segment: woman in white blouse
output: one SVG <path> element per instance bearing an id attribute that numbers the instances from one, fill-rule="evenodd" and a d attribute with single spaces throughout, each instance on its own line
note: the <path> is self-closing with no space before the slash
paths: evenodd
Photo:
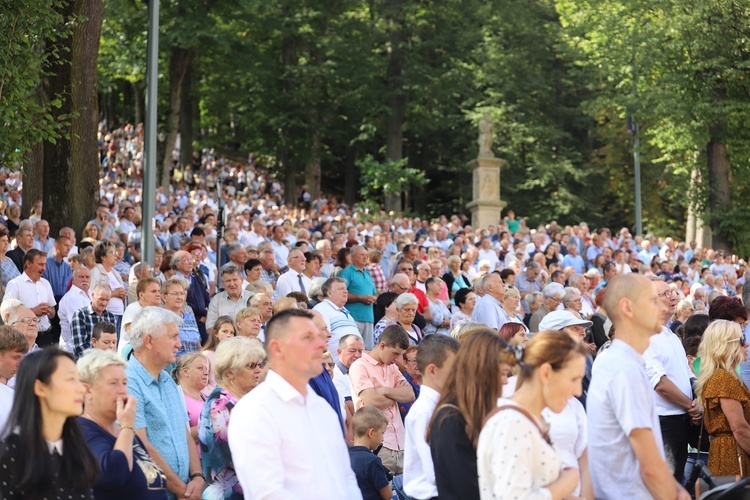
<path id="1" fill-rule="evenodd" d="M 548 425 L 541 414 L 546 407 L 556 413 L 564 412 L 570 398 L 581 393 L 581 383 L 585 370 L 585 351 L 583 345 L 561 332 L 545 331 L 536 334 L 524 349 L 517 348 L 520 371 L 517 389 L 511 399 L 499 399 L 497 410 L 488 420 L 480 434 L 477 455 L 480 495 L 482 499 L 561 499 L 572 494 L 579 483 L 579 471 L 566 465 L 549 440 Z"/>

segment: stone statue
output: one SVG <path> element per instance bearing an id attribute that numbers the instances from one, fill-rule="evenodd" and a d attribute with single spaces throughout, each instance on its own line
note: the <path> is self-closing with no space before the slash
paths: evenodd
<path id="1" fill-rule="evenodd" d="M 494 127 L 492 122 L 488 115 L 485 113 L 479 123 L 479 139 L 478 137 L 479 151 L 478 158 L 494 158 L 495 156 L 492 147 L 494 137 L 493 134 Z"/>

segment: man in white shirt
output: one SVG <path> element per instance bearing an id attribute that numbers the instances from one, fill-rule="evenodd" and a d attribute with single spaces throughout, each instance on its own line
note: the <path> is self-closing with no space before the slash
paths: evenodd
<path id="1" fill-rule="evenodd" d="M 285 231 L 281 224 L 273 228 L 271 244 L 274 252 L 274 257 L 275 263 L 279 269 L 286 267 L 289 253 L 289 249 L 284 242 Z"/>
<path id="2" fill-rule="evenodd" d="M 258 220 L 254 220 L 252 224 L 252 231 L 243 236 L 240 241 L 242 245 L 246 247 L 253 246 L 257 247 L 261 243 L 265 241 L 265 229 L 262 222 Z"/>
<path id="3" fill-rule="evenodd" d="M 646 374 L 642 354 L 649 346 L 651 336 L 660 330 L 666 307 L 659 299 L 655 285 L 640 274 L 633 273 L 614 277 L 608 286 L 604 305 L 617 331 L 616 338 L 609 349 L 600 355 L 594 363 L 592 380 L 587 399 L 589 462 L 596 498 L 674 498 L 687 500 L 691 497 L 674 478 L 664 458 L 661 430 L 649 380 Z"/>
<path id="4" fill-rule="evenodd" d="M 273 317 L 266 328 L 266 345 L 270 360 L 270 369 L 264 382 L 240 400 L 233 410 L 228 429 L 228 439 L 236 474 L 247 498 L 322 498 L 334 500 L 362 499 L 355 475 L 350 466 L 347 448 L 343 439 L 338 418 L 329 404 L 309 387 L 308 381 L 322 372 L 323 355 L 326 345 L 309 312 L 300 310 L 286 310 Z"/>
<path id="5" fill-rule="evenodd" d="M 288 255 L 288 264 L 289 270 L 281 275 L 277 280 L 276 289 L 277 297 L 280 298 L 286 297 L 289 292 L 302 292 L 307 296 L 310 288 L 313 282 L 303 273 L 306 267 L 306 260 L 302 251 L 298 249 L 292 249 Z"/>
<path id="6" fill-rule="evenodd" d="M 89 293 L 90 281 L 90 272 L 86 266 L 80 265 L 73 273 L 72 285 L 68 292 L 64 295 L 60 301 L 58 312 L 60 320 L 61 334 L 59 342 L 59 348 L 69 353 L 73 353 L 73 346 L 71 328 L 71 323 L 74 313 L 78 310 L 87 307 L 91 302 L 91 297 Z"/>
<path id="7" fill-rule="evenodd" d="M 490 273 L 482 278 L 477 286 L 483 288 L 484 294 L 477 302 L 472 314 L 472 320 L 487 325 L 493 329 L 498 330 L 510 319 L 507 313 L 503 310 L 502 303 L 504 296 L 504 286 L 502 278 L 496 273 Z"/>
<path id="8" fill-rule="evenodd" d="M 416 362 L 422 377 L 422 383 L 419 396 L 410 409 L 405 420 L 405 428 L 406 432 L 404 462 L 404 490 L 411 499 L 433 499 L 438 496 L 435 478 L 435 473 L 429 446 L 425 439 L 426 431 L 448 375 L 451 371 L 460 345 L 453 337 L 441 335 L 429 335 L 422 340 L 417 351 Z"/>
<path id="9" fill-rule="evenodd" d="M 24 273 L 10 281 L 7 286 L 3 300 L 11 298 L 21 300 L 26 307 L 32 310 L 39 320 L 39 332 L 40 340 L 49 340 L 40 338 L 51 329 L 50 321 L 55 315 L 55 307 L 56 303 L 51 285 L 41 276 L 46 268 L 47 256 L 45 252 L 35 249 L 30 249 L 24 256 Z"/>
<path id="10" fill-rule="evenodd" d="M 0 326 L 0 437 L 3 437 L 3 433 L 13 405 L 14 391 L 7 384 L 15 375 L 21 361 L 29 349 L 28 342 L 24 334 L 9 326 Z"/>
<path id="11" fill-rule="evenodd" d="M 497 253 L 495 249 L 490 247 L 491 241 L 489 237 L 485 236 L 480 240 L 478 252 L 478 260 L 487 260 L 490 264 L 490 271 L 493 271 L 497 269 L 501 268 L 499 258 Z"/>
<path id="12" fill-rule="evenodd" d="M 344 307 L 348 299 L 348 291 L 345 283 L 343 279 L 334 277 L 325 281 L 321 288 L 321 292 L 324 296 L 324 300 L 315 306 L 313 310 L 320 312 L 327 322 L 332 337 L 328 342 L 328 349 L 331 353 L 335 363 L 338 358 L 337 353 L 338 343 L 340 339 L 346 335 L 351 334 L 361 338 L 361 336 L 356 322 L 349 311 Z"/>
<path id="13" fill-rule="evenodd" d="M 687 454 L 688 437 L 691 421 L 699 423 L 701 415 L 693 396 L 691 379 L 694 375 L 688 364 L 684 348 L 679 338 L 665 326 L 674 313 L 679 297 L 666 282 L 656 279 L 654 283 L 659 298 L 665 308 L 661 318 L 661 331 L 650 338 L 650 346 L 643 355 L 645 362 L 646 373 L 652 388 L 655 392 L 655 403 L 660 422 L 666 456 L 672 461 L 675 479 L 681 483 L 683 478 Z"/>
<path id="14" fill-rule="evenodd" d="M 342 413 L 345 417 L 345 423 L 347 434 L 352 439 L 347 443 L 349 446 L 353 445 L 353 436 L 351 432 L 351 419 L 354 413 L 353 401 L 351 391 L 351 382 L 349 378 L 349 369 L 355 360 L 361 358 L 364 351 L 364 344 L 362 339 L 357 335 L 349 334 L 342 337 L 339 341 L 337 352 L 337 358 L 333 371 L 333 383 L 342 402 Z"/>

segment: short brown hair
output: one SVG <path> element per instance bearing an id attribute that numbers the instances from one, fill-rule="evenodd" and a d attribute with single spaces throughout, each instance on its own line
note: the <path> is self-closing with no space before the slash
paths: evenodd
<path id="1" fill-rule="evenodd" d="M 0 352 L 17 352 L 25 354 L 29 350 L 28 341 L 25 335 L 11 326 L 7 325 L 2 325 L 0 328 Z"/>
<path id="2" fill-rule="evenodd" d="M 373 406 L 363 406 L 353 414 L 351 424 L 355 437 L 365 437 L 370 429 L 380 429 L 388 425 L 388 420 L 381 410 Z"/>
<path id="3" fill-rule="evenodd" d="M 150 277 L 139 279 L 136 287 L 136 297 L 139 297 L 141 293 L 145 291 L 146 287 L 153 284 L 157 284 L 161 288 L 159 280 L 155 279 L 157 278 Z"/>

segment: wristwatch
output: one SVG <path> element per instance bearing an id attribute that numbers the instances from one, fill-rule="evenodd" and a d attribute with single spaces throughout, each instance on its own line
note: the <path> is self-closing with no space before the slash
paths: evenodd
<path id="1" fill-rule="evenodd" d="M 202 473 L 198 472 L 189 475 L 189 480 L 192 480 L 198 477 L 199 477 L 205 481 L 205 477 Z"/>

